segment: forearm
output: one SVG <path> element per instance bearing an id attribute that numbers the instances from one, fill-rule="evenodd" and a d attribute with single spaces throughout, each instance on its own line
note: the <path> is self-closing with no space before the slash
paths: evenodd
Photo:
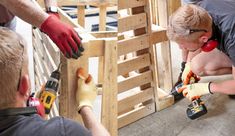
<path id="1" fill-rule="evenodd" d="M 85 107 L 87 106 L 83 107 L 82 108 L 80 111 L 80 113 L 82 117 L 83 121 L 85 125 L 92 133 L 92 135 L 101 136 L 110 136 L 110 135 L 107 130 L 103 127 L 101 123 L 99 123 L 90 107 Z"/>
<path id="2" fill-rule="evenodd" d="M 41 27 L 40 26 L 46 19 L 49 15 L 42 10 L 39 6 L 35 5 L 32 1 L 28 0 L 0 0 L 0 4 L 1 4 L 6 7 L 7 7 L 9 11 L 10 11 L 15 15 L 27 22 L 37 27 Z"/>
<path id="3" fill-rule="evenodd" d="M 235 94 L 235 80 L 230 80 L 226 81 L 217 83 L 211 83 L 210 86 L 210 90 L 212 93 L 216 93 L 231 94 Z"/>
<path id="4" fill-rule="evenodd" d="M 182 60 L 183 62 L 187 62 L 188 55 L 188 51 L 183 49 L 182 50 Z"/>

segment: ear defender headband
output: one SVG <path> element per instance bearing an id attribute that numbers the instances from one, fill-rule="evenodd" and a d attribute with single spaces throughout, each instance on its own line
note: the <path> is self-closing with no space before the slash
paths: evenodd
<path id="1" fill-rule="evenodd" d="M 205 43 L 203 43 L 205 44 L 201 47 L 202 51 L 207 52 L 209 52 L 216 48 L 218 45 L 219 44 L 217 40 L 211 38 Z M 203 29 L 189 29 L 189 34 L 191 34 L 197 32 L 209 32 L 207 30 Z"/>

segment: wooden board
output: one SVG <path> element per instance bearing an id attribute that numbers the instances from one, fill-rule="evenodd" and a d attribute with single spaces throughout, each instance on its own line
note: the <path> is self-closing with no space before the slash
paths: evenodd
<path id="1" fill-rule="evenodd" d="M 154 112 L 155 112 L 155 108 L 154 103 L 150 103 L 152 104 L 149 104 L 145 106 L 143 106 L 132 111 L 118 117 L 118 128 L 120 128 L 129 124 L 140 119 L 141 118 L 142 118 Z"/>
<path id="2" fill-rule="evenodd" d="M 134 57 L 130 59 L 128 59 L 118 63 L 118 75 L 123 75 L 128 73 L 129 72 L 140 69 L 141 68 L 143 68 L 150 65 L 150 55 L 148 54 L 142 54 L 144 55 Z"/>
<path id="3" fill-rule="evenodd" d="M 149 48 L 149 45 L 147 44 L 149 41 L 148 35 L 141 35 L 143 36 L 138 36 L 131 38 L 118 41 L 118 56 L 123 55 L 128 53 L 133 52 L 144 49 Z"/>
<path id="4" fill-rule="evenodd" d="M 118 20 L 118 31 L 119 33 L 127 31 L 136 29 L 144 27 L 146 27 L 147 24 L 146 15 L 145 13 L 140 13 L 142 14 L 131 15 L 126 17 L 120 18 Z"/>
<path id="5" fill-rule="evenodd" d="M 115 40 L 110 40 L 105 42 L 105 46 L 104 63 L 104 79 L 103 88 L 102 103 L 102 107 L 101 122 L 110 133 L 111 134 L 115 136 L 117 135 L 117 41 Z"/>
<path id="6" fill-rule="evenodd" d="M 153 92 L 153 88 L 148 88 L 148 89 L 140 91 L 137 93 L 121 99 L 118 102 L 118 115 L 122 114 L 132 108 L 134 108 L 134 106 L 141 103 L 154 98 L 153 95 L 154 97 Z"/>
<path id="7" fill-rule="evenodd" d="M 130 8 L 143 6 L 146 5 L 146 0 L 118 0 L 118 10 Z"/>
<path id="8" fill-rule="evenodd" d="M 151 71 L 147 71 L 147 72 L 142 73 L 135 76 L 126 78 L 124 81 L 118 82 L 118 93 L 120 93 L 128 90 L 139 86 L 144 84 L 149 83 L 152 81 L 152 73 Z"/>

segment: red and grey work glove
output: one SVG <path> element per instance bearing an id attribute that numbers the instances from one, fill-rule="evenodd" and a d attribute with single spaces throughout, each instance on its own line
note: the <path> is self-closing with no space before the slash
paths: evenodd
<path id="1" fill-rule="evenodd" d="M 212 94 L 213 94 L 210 90 L 210 84 L 211 82 L 207 83 L 198 83 L 187 85 L 182 87 L 183 91 L 183 95 L 190 100 L 193 100 L 199 98 L 203 95 L 211 93 Z"/>
<path id="2" fill-rule="evenodd" d="M 82 108 L 82 107 L 86 106 L 91 108 L 92 110 L 93 106 L 93 102 L 94 102 L 97 95 L 97 89 L 95 84 L 91 76 L 92 75 L 85 76 L 84 73 L 84 69 L 80 68 L 79 68 L 77 72 L 78 80 L 78 86 L 76 94 L 76 99 L 78 106 L 78 111 L 79 113 Z"/>
<path id="3" fill-rule="evenodd" d="M 71 26 L 61 22 L 59 19 L 54 16 L 49 16 L 41 25 L 40 30 L 48 35 L 51 39 L 58 47 L 64 55 L 65 56 L 68 58 L 74 58 L 76 59 L 82 55 L 81 52 L 85 51 L 81 44 L 81 41 L 79 36 Z"/>

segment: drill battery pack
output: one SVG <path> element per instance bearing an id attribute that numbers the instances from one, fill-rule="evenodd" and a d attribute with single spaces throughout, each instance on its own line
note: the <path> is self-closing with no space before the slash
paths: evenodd
<path id="1" fill-rule="evenodd" d="M 196 99 L 195 101 L 194 99 L 190 105 L 189 104 L 187 109 L 186 112 L 188 117 L 193 120 L 200 117 L 201 116 L 207 113 L 207 109 L 204 104 L 200 99 Z"/>

